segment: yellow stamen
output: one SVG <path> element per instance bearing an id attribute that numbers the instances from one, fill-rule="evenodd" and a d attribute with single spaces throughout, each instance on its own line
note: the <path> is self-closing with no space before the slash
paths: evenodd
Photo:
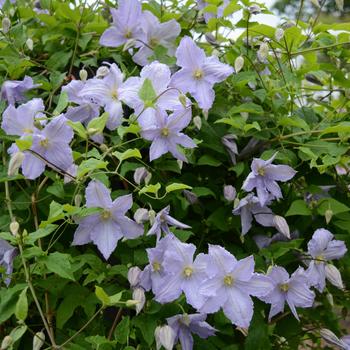
<path id="1" fill-rule="evenodd" d="M 153 270 L 157 272 L 160 271 L 161 267 L 160 263 L 156 261 L 152 263 Z"/>
<path id="2" fill-rule="evenodd" d="M 49 143 L 48 139 L 44 139 L 39 142 L 39 143 L 42 147 L 47 148 L 49 144 Z"/>
<path id="3" fill-rule="evenodd" d="M 279 287 L 282 292 L 287 292 L 289 290 L 289 286 L 288 283 L 282 283 L 284 284 L 280 284 Z"/>
<path id="4" fill-rule="evenodd" d="M 161 131 L 161 135 L 167 137 L 169 134 L 169 129 L 165 127 L 165 129 L 164 127 Z"/>
<path id="5" fill-rule="evenodd" d="M 107 210 L 104 210 L 101 214 L 101 216 L 100 216 L 102 220 L 108 220 L 111 216 L 111 212 Z"/>
<path id="6" fill-rule="evenodd" d="M 203 77 L 203 71 L 199 69 L 198 69 L 194 71 L 193 76 L 194 78 L 199 80 L 200 79 Z"/>
<path id="7" fill-rule="evenodd" d="M 224 278 L 224 284 L 227 286 L 231 286 L 233 284 L 234 280 L 232 276 L 230 275 L 226 275 Z"/>
<path id="8" fill-rule="evenodd" d="M 192 273 L 193 273 L 193 269 L 190 267 L 188 266 L 184 268 L 183 273 L 186 277 L 191 277 Z"/>

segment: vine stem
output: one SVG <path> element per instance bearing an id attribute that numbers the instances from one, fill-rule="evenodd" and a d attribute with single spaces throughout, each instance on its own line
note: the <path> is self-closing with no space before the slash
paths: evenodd
<path id="1" fill-rule="evenodd" d="M 106 339 L 110 340 L 111 340 L 111 339 L 113 335 L 113 333 L 116 327 L 121 316 L 122 312 L 123 309 L 121 308 L 120 307 L 116 315 L 112 325 L 108 334 L 108 338 Z"/>

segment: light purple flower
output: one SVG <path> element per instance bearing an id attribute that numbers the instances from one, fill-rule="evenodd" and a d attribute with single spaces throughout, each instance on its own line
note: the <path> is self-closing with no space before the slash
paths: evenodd
<path id="1" fill-rule="evenodd" d="M 163 261 L 162 265 L 164 270 L 165 275 L 162 280 L 161 287 L 155 290 L 155 300 L 161 303 L 167 303 L 175 300 L 184 292 L 188 304 L 192 305 L 195 309 L 204 304 L 204 298 L 197 293 L 201 282 L 207 278 L 207 270 L 208 256 L 201 253 L 194 260 L 194 255 L 196 248 L 193 244 L 182 243 L 181 241 L 174 237 L 169 243 L 163 257 Z"/>
<path id="2" fill-rule="evenodd" d="M 16 108 L 13 104 L 8 106 L 3 113 L 1 128 L 9 135 L 14 135 L 21 136 L 31 134 L 36 130 L 34 123 L 36 118 L 43 118 L 44 114 L 42 113 L 45 109 L 42 99 L 35 98 L 20 106 Z"/>
<path id="3" fill-rule="evenodd" d="M 262 207 L 271 199 L 275 198 L 277 199 L 282 198 L 282 193 L 277 181 L 285 182 L 293 178 L 296 173 L 290 166 L 284 165 L 276 165 L 272 164 L 277 154 L 276 152 L 271 158 L 265 161 L 265 160 L 254 158 L 251 167 L 251 172 L 246 179 L 243 184 L 242 189 L 248 192 L 256 188 L 258 199 Z"/>
<path id="4" fill-rule="evenodd" d="M 16 80 L 10 80 L 4 82 L 1 88 L 1 92 L 0 99 L 5 100 L 11 105 L 13 105 L 17 102 L 21 102 L 25 101 L 25 92 L 34 88 L 40 86 L 40 84 L 33 84 L 33 79 L 26 75 L 22 81 Z"/>
<path id="5" fill-rule="evenodd" d="M 160 45 L 168 49 L 168 54 L 173 56 L 174 50 L 174 42 L 180 33 L 181 28 L 178 22 L 173 19 L 166 22 L 161 23 L 158 18 L 148 11 L 144 11 L 142 15 L 141 22 L 142 33 L 139 39 L 140 39 L 139 43 L 135 46 L 140 46 L 139 50 L 133 57 L 133 61 L 139 65 L 144 66 L 149 63 L 149 58 L 153 55 L 153 51 L 156 46 Z"/>
<path id="6" fill-rule="evenodd" d="M 12 274 L 13 268 L 13 261 L 17 254 L 17 249 L 13 247 L 6 241 L 2 239 L 0 239 L 0 267 L 4 269 L 6 274 L 5 284 L 8 286 L 10 282 L 10 278 L 6 277 Z M 0 277 L 2 277 L 1 274 L 0 272 Z"/>
<path id="7" fill-rule="evenodd" d="M 118 241 L 123 237 L 130 239 L 137 238 L 143 234 L 143 227 L 124 215 L 132 206 L 132 194 L 121 196 L 112 201 L 109 189 L 99 181 L 91 181 L 86 189 L 86 207 L 90 208 L 94 207 L 103 209 L 101 213 L 93 214 L 83 218 L 79 222 L 79 226 L 74 235 L 74 239 L 72 245 L 83 245 L 92 242 L 96 245 L 106 260 L 108 259 L 117 246 Z"/>
<path id="8" fill-rule="evenodd" d="M 274 266 L 268 271 L 268 275 L 273 282 L 274 287 L 270 293 L 260 298 L 262 300 L 267 303 L 271 304 L 271 307 L 269 315 L 269 319 L 280 312 L 283 312 L 285 303 L 287 302 L 294 316 L 299 320 L 296 308 L 297 307 L 307 308 L 312 306 L 315 298 L 315 293 L 309 289 L 308 277 L 303 268 L 299 267 L 290 277 L 288 273 L 283 267 Z"/>
<path id="9" fill-rule="evenodd" d="M 118 0 L 118 9 L 111 9 L 111 13 L 113 18 L 112 26 L 105 30 L 100 39 L 100 43 L 102 46 L 113 47 L 118 47 L 124 44 L 131 39 L 136 39 L 140 37 L 142 33 L 142 28 L 140 25 L 142 14 L 141 3 L 137 0 Z"/>
<path id="10" fill-rule="evenodd" d="M 235 188 L 231 185 L 225 185 L 223 189 L 224 198 L 229 202 L 232 202 L 235 198 L 237 193 Z"/>
<path id="11" fill-rule="evenodd" d="M 205 313 L 212 313 L 217 312 L 221 307 L 226 316 L 234 325 L 248 329 L 253 315 L 253 302 L 250 296 L 262 297 L 269 293 L 273 287 L 272 281 L 266 276 L 254 273 L 254 260 L 253 255 L 237 261 L 233 255 L 223 248 L 217 245 L 209 245 L 209 256 L 211 260 L 207 265 L 213 276 L 204 281 L 199 290 L 199 293 L 207 298 L 199 311 Z"/>
<path id="12" fill-rule="evenodd" d="M 237 206 L 233 209 L 232 213 L 235 215 L 240 215 L 241 217 L 242 235 L 245 235 L 250 229 L 252 225 L 253 216 L 258 223 L 265 227 L 274 227 L 274 220 L 273 222 L 274 216 L 272 210 L 265 205 L 261 205 L 258 198 L 251 193 L 244 198 L 240 200 Z"/>
<path id="13" fill-rule="evenodd" d="M 237 137 L 236 136 L 232 134 L 228 134 L 228 135 L 223 136 L 221 140 L 222 144 L 224 145 L 226 149 L 229 154 L 232 164 L 236 165 L 236 155 L 238 155 L 238 150 L 236 142 Z"/>
<path id="14" fill-rule="evenodd" d="M 215 97 L 215 93 L 213 89 L 214 84 L 218 83 L 224 80 L 233 73 L 233 68 L 226 64 L 221 63 L 217 57 L 215 56 L 206 57 L 204 50 L 198 47 L 190 37 L 185 36 L 181 41 L 179 46 L 176 51 L 177 65 L 183 68 L 174 74 L 171 81 L 171 86 L 177 87 L 184 92 L 189 92 L 195 99 L 198 103 L 199 107 L 206 110 L 210 109 L 213 103 Z"/>
<path id="15" fill-rule="evenodd" d="M 334 235 L 329 231 L 323 228 L 316 230 L 313 235 L 311 240 L 308 243 L 308 252 L 312 259 L 309 264 L 307 271 L 310 281 L 311 285 L 312 285 L 321 292 L 325 289 L 325 281 L 327 276 L 326 269 L 327 265 L 327 261 L 335 259 L 339 259 L 344 256 L 347 251 L 347 249 L 344 242 L 339 240 L 334 240 Z M 330 282 L 333 281 L 329 278 Z"/>
<path id="16" fill-rule="evenodd" d="M 204 12 L 203 15 L 206 22 L 208 23 L 208 21 L 212 18 L 219 18 L 223 17 L 223 13 L 225 8 L 229 5 L 230 1 L 231 0 L 224 0 L 221 5 L 217 7 L 217 13 L 215 14 L 211 12 Z M 197 0 L 197 2 L 199 10 L 203 10 L 205 7 L 209 5 L 209 3 L 203 0 Z"/>
<path id="17" fill-rule="evenodd" d="M 211 326 L 205 321 L 207 316 L 206 314 L 180 314 L 166 319 L 168 324 L 173 330 L 176 335 L 175 342 L 180 341 L 182 350 L 193 350 L 193 338 L 191 334 L 192 333 L 196 334 L 201 338 L 205 339 L 215 334 L 216 329 Z"/>
<path id="18" fill-rule="evenodd" d="M 141 136 L 147 140 L 152 141 L 150 149 L 150 161 L 154 160 L 169 152 L 177 159 L 186 162 L 187 160 L 185 156 L 176 147 L 180 145 L 186 148 L 194 148 L 197 146 L 190 137 L 180 131 L 188 126 L 191 120 L 191 109 L 180 109 L 175 111 L 169 115 L 163 110 L 158 110 L 154 111 L 148 108 L 138 119 L 139 124 L 141 127 Z"/>
<path id="19" fill-rule="evenodd" d="M 350 350 L 350 335 L 345 335 L 347 336 L 344 336 L 340 338 L 342 342 L 343 342 L 345 346 L 345 350 Z"/>
<path id="20" fill-rule="evenodd" d="M 158 241 L 159 241 L 161 236 L 161 232 L 165 233 L 167 235 L 171 234 L 171 232 L 169 228 L 169 225 L 174 226 L 178 228 L 184 229 L 188 229 L 192 227 L 180 222 L 169 215 L 170 209 L 170 205 L 159 211 L 156 216 L 153 224 L 149 231 L 148 230 L 147 236 L 156 234 L 157 240 Z"/>

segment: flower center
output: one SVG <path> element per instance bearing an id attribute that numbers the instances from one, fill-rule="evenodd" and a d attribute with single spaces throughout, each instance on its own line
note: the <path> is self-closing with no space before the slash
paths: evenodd
<path id="1" fill-rule="evenodd" d="M 325 262 L 325 260 L 323 256 L 321 255 L 317 256 L 316 256 L 315 260 L 315 264 L 317 264 L 317 265 Z"/>
<path id="2" fill-rule="evenodd" d="M 234 281 L 233 277 L 231 275 L 227 275 L 223 278 L 225 279 L 223 280 L 225 285 L 228 286 L 232 286 L 232 285 Z"/>
<path id="3" fill-rule="evenodd" d="M 265 174 L 265 169 L 262 167 L 258 169 L 258 174 L 262 176 L 266 175 Z"/>
<path id="4" fill-rule="evenodd" d="M 283 283 L 279 285 L 280 290 L 283 292 L 287 292 L 289 290 L 289 286 L 288 283 Z"/>
<path id="5" fill-rule="evenodd" d="M 102 220 L 108 220 L 111 216 L 111 212 L 107 210 L 104 210 L 101 214 L 101 216 L 100 216 Z"/>
<path id="6" fill-rule="evenodd" d="M 132 32 L 129 30 L 127 30 L 124 36 L 126 39 L 130 39 L 132 36 Z"/>
<path id="7" fill-rule="evenodd" d="M 49 140 L 45 138 L 46 139 L 44 139 L 40 141 L 39 142 L 40 146 L 45 147 L 43 148 L 47 148 L 49 144 Z"/>
<path id="8" fill-rule="evenodd" d="M 24 128 L 23 131 L 25 133 L 33 133 L 33 130 L 28 128 Z"/>
<path id="9" fill-rule="evenodd" d="M 203 71 L 200 69 L 196 69 L 193 74 L 193 77 L 198 80 L 202 78 L 203 78 Z"/>
<path id="10" fill-rule="evenodd" d="M 161 130 L 161 135 L 165 137 L 167 137 L 169 134 L 169 129 L 166 127 Z"/>
<path id="11" fill-rule="evenodd" d="M 151 38 L 149 41 L 149 45 L 152 47 L 154 47 L 158 45 L 159 43 L 159 39 L 157 38 Z"/>
<path id="12" fill-rule="evenodd" d="M 118 100 L 118 94 L 117 90 L 113 90 L 115 91 L 112 91 L 111 95 L 112 99 L 117 100 Z"/>
<path id="13" fill-rule="evenodd" d="M 183 273 L 185 276 L 186 277 L 191 277 L 191 276 L 193 272 L 193 271 L 192 267 L 188 266 L 184 268 Z"/>
<path id="14" fill-rule="evenodd" d="M 157 272 L 160 271 L 161 268 L 161 264 L 159 262 L 155 261 L 152 263 L 153 270 Z"/>

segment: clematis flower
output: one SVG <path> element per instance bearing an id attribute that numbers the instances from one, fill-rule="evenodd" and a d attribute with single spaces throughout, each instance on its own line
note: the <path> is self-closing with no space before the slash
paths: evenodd
<path id="1" fill-rule="evenodd" d="M 106 124 L 108 129 L 113 130 L 120 125 L 122 121 L 123 111 L 121 102 L 124 98 L 126 92 L 124 88 L 123 81 L 124 77 L 122 73 L 115 63 L 110 65 L 109 73 L 101 79 L 95 78 L 87 80 L 83 88 L 79 94 L 79 98 L 87 99 L 99 106 L 104 107 L 104 110 L 109 113 L 109 118 Z"/>
<path id="2" fill-rule="evenodd" d="M 333 277 L 332 271 L 335 267 L 326 262 L 335 259 L 339 259 L 344 256 L 347 251 L 347 249 L 344 242 L 339 240 L 334 240 L 334 235 L 329 231 L 323 228 L 315 230 L 311 240 L 308 243 L 308 253 L 314 259 L 310 261 L 307 272 L 312 285 L 321 292 L 324 290 L 326 278 L 333 284 L 340 286 Z"/>
<path id="3" fill-rule="evenodd" d="M 277 199 L 282 198 L 282 193 L 277 181 L 285 182 L 289 180 L 295 176 L 296 172 L 290 166 L 284 165 L 276 165 L 272 164 L 277 154 L 276 152 L 271 158 L 265 161 L 265 160 L 254 158 L 251 167 L 251 172 L 246 179 L 243 184 L 242 189 L 248 192 L 256 188 L 258 198 L 262 207 L 271 199 L 275 198 Z"/>
<path id="4" fill-rule="evenodd" d="M 299 320 L 296 308 L 297 307 L 307 308 L 312 306 L 315 298 L 315 293 L 309 289 L 308 277 L 303 268 L 299 267 L 290 277 L 288 273 L 283 267 L 273 266 L 268 272 L 267 274 L 273 282 L 274 287 L 270 293 L 260 298 L 264 302 L 271 304 L 271 307 L 269 315 L 269 319 L 280 312 L 283 312 L 285 303 L 287 303 L 296 319 Z"/>
<path id="5" fill-rule="evenodd" d="M 13 104 L 8 106 L 3 113 L 1 128 L 9 135 L 14 135 L 21 136 L 31 134 L 36 130 L 34 123 L 36 118 L 43 118 L 44 114 L 40 112 L 45 110 L 43 100 L 38 98 L 34 98 L 28 102 L 16 108 Z"/>
<path id="6" fill-rule="evenodd" d="M 254 273 L 254 260 L 253 255 L 237 261 L 233 255 L 223 248 L 217 245 L 209 245 L 209 256 L 211 260 L 207 266 L 212 270 L 216 269 L 216 273 L 204 281 L 198 291 L 199 293 L 207 298 L 204 303 L 199 309 L 200 312 L 207 313 L 212 313 L 217 312 L 221 307 L 226 316 L 234 324 L 243 328 L 248 328 L 253 315 L 253 302 L 250 295 L 261 297 L 267 295 L 273 287 L 272 282 L 269 277 L 260 274 Z"/>
<path id="7" fill-rule="evenodd" d="M 211 12 L 204 12 L 203 15 L 204 18 L 206 23 L 212 18 L 221 18 L 223 17 L 223 13 L 226 7 L 229 5 L 230 1 L 231 0 L 224 0 L 221 5 L 217 7 L 217 13 L 215 14 Z M 209 5 L 209 3 L 203 0 L 197 0 L 197 3 L 199 10 L 202 10 Z"/>
<path id="8" fill-rule="evenodd" d="M 194 148 L 197 146 L 190 137 L 189 137 L 180 131 L 188 126 L 191 120 L 191 109 L 181 109 L 175 111 L 169 115 L 163 110 L 156 110 L 155 113 L 148 108 L 138 119 L 139 124 L 141 127 L 141 136 L 147 140 L 152 141 L 150 149 L 150 161 L 154 160 L 169 152 L 178 160 L 187 161 L 186 157 L 177 150 L 177 145 L 180 145 L 186 148 Z"/>
<path id="9" fill-rule="evenodd" d="M 208 267 L 208 255 L 200 253 L 194 260 L 194 255 L 196 248 L 193 244 L 183 243 L 175 237 L 168 245 L 163 257 L 163 262 L 162 264 L 165 274 L 164 278 L 162 280 L 161 287 L 154 291 L 155 293 L 155 300 L 161 303 L 166 303 L 175 300 L 184 292 L 187 302 L 195 308 L 201 306 L 204 302 L 204 298 L 198 294 L 198 289 L 202 281 L 207 278 L 207 270 L 211 271 Z"/>
<path id="10" fill-rule="evenodd" d="M 149 59 L 153 54 L 153 50 L 159 45 L 160 45 L 168 49 L 168 54 L 171 55 L 174 53 L 174 42 L 176 38 L 177 38 L 181 31 L 181 27 L 177 21 L 173 19 L 166 22 L 160 23 L 159 19 L 150 12 L 145 10 L 142 15 L 140 24 L 142 29 L 142 33 L 139 38 L 140 40 L 136 46 L 139 46 L 140 48 L 137 53 L 133 56 L 133 61 L 139 65 L 144 66 L 149 63 Z"/>
<path id="11" fill-rule="evenodd" d="M 14 105 L 17 102 L 21 102 L 25 101 L 25 93 L 30 90 L 40 86 L 40 84 L 34 84 L 32 78 L 26 75 L 22 81 L 16 80 L 10 80 L 4 82 L 1 88 L 0 100 L 6 100 L 10 105 Z"/>
<path id="12" fill-rule="evenodd" d="M 132 206 L 132 194 L 121 196 L 112 201 L 109 190 L 105 185 L 98 181 L 91 181 L 86 189 L 86 207 L 90 208 L 94 207 L 102 209 L 102 212 L 90 215 L 81 219 L 78 227 L 74 235 L 74 239 L 72 245 L 83 245 L 92 242 L 96 245 L 106 260 L 108 259 L 117 246 L 118 241 L 124 237 L 130 239 L 137 238 L 143 234 L 143 227 L 124 215 Z"/>
<path id="13" fill-rule="evenodd" d="M 66 169 L 70 168 L 73 162 L 72 151 L 69 144 L 73 137 L 73 131 L 66 123 L 67 119 L 62 115 L 60 115 L 47 124 L 42 130 L 36 129 L 32 137 L 32 145 L 29 151 L 24 151 L 25 155 L 21 166 L 23 175 L 29 179 L 35 179 L 43 173 L 47 163 L 50 167 L 65 171 Z M 7 150 L 11 155 L 18 152 L 19 150 L 15 143 Z"/>
<path id="14" fill-rule="evenodd" d="M 265 227 L 274 227 L 274 215 L 271 209 L 266 206 L 268 205 L 261 205 L 258 198 L 251 193 L 244 198 L 240 200 L 237 206 L 233 209 L 232 213 L 235 215 L 240 215 L 241 217 L 242 235 L 245 235 L 250 229 L 252 225 L 253 217 L 260 224 Z"/>
<path id="15" fill-rule="evenodd" d="M 210 109 L 213 103 L 215 97 L 215 93 L 213 89 L 214 84 L 218 83 L 224 80 L 233 73 L 233 68 L 226 64 L 221 63 L 217 57 L 215 56 L 206 57 L 204 50 L 198 47 L 190 37 L 185 36 L 181 41 L 176 51 L 177 65 L 182 68 L 172 76 L 171 83 L 170 85 L 179 89 L 185 93 L 188 92 L 193 96 L 198 103 L 199 107 L 206 110 Z"/>
<path id="16" fill-rule="evenodd" d="M 156 349 L 159 350 L 163 346 L 165 350 L 172 350 L 174 345 L 176 335 L 171 327 L 167 325 L 163 325 L 165 326 L 160 326 L 156 327 L 154 335 L 156 342 Z"/>
<path id="17" fill-rule="evenodd" d="M 113 47 L 118 47 L 125 44 L 128 40 L 135 39 L 139 38 L 142 33 L 142 27 L 140 24 L 142 13 L 141 3 L 137 0 L 118 0 L 118 9 L 111 9 L 111 14 L 113 19 L 112 26 L 105 30 L 100 39 L 100 43 L 102 46 Z"/>
<path id="18" fill-rule="evenodd" d="M 175 342 L 176 343 L 180 341 L 182 350 L 193 350 L 193 338 L 191 333 L 195 333 L 201 338 L 205 339 L 215 334 L 216 329 L 211 326 L 206 322 L 205 322 L 207 315 L 198 313 L 196 314 L 180 314 L 166 319 L 168 324 L 173 330 L 176 335 Z"/>
<path id="19" fill-rule="evenodd" d="M 7 286 L 10 284 L 10 280 L 7 276 L 11 275 L 13 270 L 13 261 L 17 254 L 17 249 L 13 247 L 6 241 L 2 239 L 0 239 L 0 266 L 4 271 L 6 275 L 5 283 Z M 2 274 L 0 272 L 0 278 Z"/>
<path id="20" fill-rule="evenodd" d="M 165 233 L 167 235 L 171 234 L 171 231 L 169 229 L 169 225 L 177 227 L 183 229 L 187 229 L 192 227 L 180 222 L 169 215 L 170 209 L 170 205 L 160 211 L 156 216 L 153 224 L 149 231 L 148 230 L 147 236 L 156 234 L 157 240 L 158 241 L 159 241 L 161 236 L 161 232 Z"/>

